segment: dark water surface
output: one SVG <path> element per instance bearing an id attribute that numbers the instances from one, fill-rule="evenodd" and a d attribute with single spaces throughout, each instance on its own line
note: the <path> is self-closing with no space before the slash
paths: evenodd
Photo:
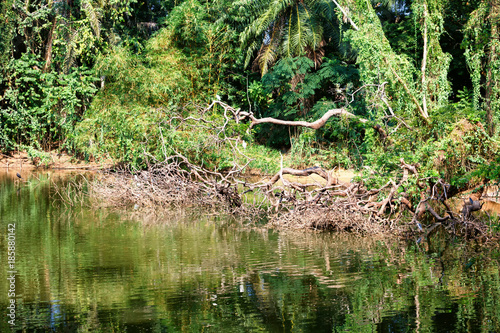
<path id="1" fill-rule="evenodd" d="M 500 281 L 498 252 L 481 250 L 439 237 L 420 243 L 403 244 L 394 240 L 331 234 L 285 233 L 245 228 L 226 219 L 179 211 L 157 223 L 146 215 L 137 214 L 135 219 L 127 212 L 111 212 L 101 209 L 66 207 L 53 197 L 52 181 L 61 175 L 44 173 L 29 177 L 29 183 L 18 182 L 14 173 L 0 170 L 0 259 L 0 332 L 11 332 L 9 303 L 15 299 L 15 331 L 44 332 L 321 332 L 500 332 Z M 9 224 L 15 224 L 15 288 L 15 297 L 10 296 L 8 245 Z"/>

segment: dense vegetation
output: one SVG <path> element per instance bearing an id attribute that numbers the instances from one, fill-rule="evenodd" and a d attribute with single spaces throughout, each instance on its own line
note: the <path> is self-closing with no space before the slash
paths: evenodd
<path id="1" fill-rule="evenodd" d="M 457 186 L 473 185 L 479 179 L 497 179 L 500 172 L 497 166 L 500 105 L 499 6 L 495 1 L 417 0 L 376 1 L 344 0 L 262 1 L 228 0 L 204 1 L 121 0 L 63 0 L 5 0 L 0 6 L 0 147 L 4 153 L 16 150 L 27 150 L 31 156 L 44 158 L 47 150 L 66 150 L 88 160 L 108 158 L 142 167 L 148 154 L 157 157 L 179 152 L 199 164 L 212 169 L 227 169 L 237 158 L 231 155 L 225 138 L 229 137 L 248 144 L 246 155 L 255 159 L 250 166 L 272 170 L 279 166 L 279 151 L 287 151 L 285 164 L 298 167 L 318 164 L 326 168 L 337 166 L 363 168 L 370 171 L 374 182 L 380 184 L 384 178 L 399 170 L 400 157 L 408 163 L 419 163 L 424 175 L 439 176 Z M 223 138 L 215 125 L 202 126 L 201 115 L 208 125 L 224 123 L 223 110 L 214 108 L 204 114 L 202 108 L 217 99 L 251 112 L 257 117 L 315 121 L 331 108 L 344 108 L 357 117 L 346 119 L 333 118 L 318 130 L 269 124 L 258 125 L 248 132 L 249 124 L 228 122 Z"/>

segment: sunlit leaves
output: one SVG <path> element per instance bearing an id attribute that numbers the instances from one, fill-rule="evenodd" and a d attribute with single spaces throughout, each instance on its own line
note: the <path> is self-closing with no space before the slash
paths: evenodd
<path id="1" fill-rule="evenodd" d="M 275 62 L 281 57 L 310 56 L 320 65 L 322 58 L 313 56 L 315 52 L 320 52 L 325 40 L 335 35 L 337 25 L 333 8 L 324 1 L 311 0 L 305 1 L 275 0 L 270 2 L 265 1 L 239 2 L 240 5 L 252 14 L 247 27 L 241 35 L 241 42 L 246 48 L 246 65 L 255 55 L 255 51 L 260 48 L 255 59 L 263 76 Z"/>

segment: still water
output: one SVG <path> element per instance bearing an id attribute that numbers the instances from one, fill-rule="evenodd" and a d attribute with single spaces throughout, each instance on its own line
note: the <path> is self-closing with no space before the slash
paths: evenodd
<path id="1" fill-rule="evenodd" d="M 186 211 L 178 211 L 158 221 L 137 212 L 69 207 L 53 196 L 54 189 L 51 182 L 74 176 L 44 173 L 30 176 L 25 184 L 16 180 L 15 172 L 0 171 L 0 259 L 0 331 L 55 332 L 337 332 L 500 332 L 500 283 L 498 251 L 481 249 L 442 237 L 405 244 L 399 241 L 382 238 L 332 234 L 286 233 L 247 227 L 224 218 Z M 9 224 L 15 224 L 15 296 L 11 297 L 8 249 Z M 9 304 L 15 303 L 15 321 L 11 322 Z"/>

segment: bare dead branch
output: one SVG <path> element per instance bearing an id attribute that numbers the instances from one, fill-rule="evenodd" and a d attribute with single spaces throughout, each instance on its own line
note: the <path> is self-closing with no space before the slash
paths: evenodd
<path id="1" fill-rule="evenodd" d="M 340 10 L 344 16 L 349 22 L 353 28 L 357 31 L 359 31 L 359 29 L 355 23 L 352 20 L 347 13 L 345 9 L 342 8 L 336 0 L 332 0 L 335 4 Z"/>
<path id="2" fill-rule="evenodd" d="M 269 117 L 257 119 L 251 114 L 247 112 L 239 112 L 239 119 L 243 119 L 247 116 L 251 121 L 251 127 L 252 127 L 258 124 L 269 123 L 280 125 L 289 126 L 298 126 L 305 127 L 313 129 L 318 129 L 324 126 L 329 119 L 334 116 L 345 116 L 350 118 L 354 118 L 358 120 L 363 123 L 369 122 L 367 120 L 359 117 L 349 112 L 342 108 L 343 109 L 333 109 L 329 110 L 319 119 L 313 122 L 299 121 L 287 121 Z"/>
<path id="3" fill-rule="evenodd" d="M 299 170 L 290 168 L 283 168 L 274 176 L 270 179 L 266 186 L 270 186 L 277 182 L 280 178 L 281 179 L 283 174 L 287 174 L 297 176 L 309 176 L 312 174 L 316 174 L 326 180 L 326 186 L 328 187 L 334 185 L 336 182 L 336 180 L 331 174 L 320 167 L 312 167 L 303 170 Z"/>

